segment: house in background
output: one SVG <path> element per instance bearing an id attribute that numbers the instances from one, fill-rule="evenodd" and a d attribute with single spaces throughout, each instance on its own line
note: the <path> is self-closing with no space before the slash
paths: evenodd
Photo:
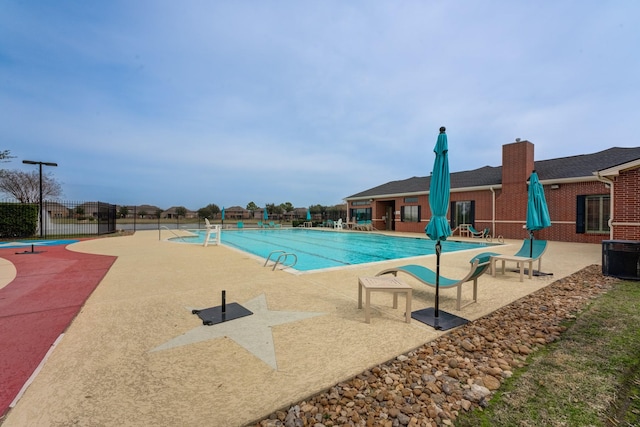
<path id="1" fill-rule="evenodd" d="M 174 219 L 178 219 L 179 215 L 177 213 L 177 209 L 181 207 L 174 206 L 162 212 L 161 216 L 163 217 L 161 218 Z M 198 217 L 197 212 L 195 212 L 185 208 L 186 213 L 185 214 L 184 218 L 189 219 L 197 218 Z"/>
<path id="2" fill-rule="evenodd" d="M 225 207 L 225 219 L 232 220 L 230 219 L 239 220 L 243 220 L 251 218 L 251 212 L 248 210 L 239 206 Z M 218 216 L 221 217 L 221 212 Z"/>
<path id="3" fill-rule="evenodd" d="M 68 218 L 70 215 L 70 210 L 65 206 L 61 203 L 53 201 L 43 201 L 44 205 L 44 211 L 48 213 L 49 217 L 52 219 L 59 219 Z"/>
<path id="4" fill-rule="evenodd" d="M 596 153 L 539 161 L 534 161 L 534 146 L 530 141 L 518 141 L 504 145 L 502 151 L 502 166 L 494 167 L 486 166 L 475 170 L 451 173 L 451 187 L 449 216 L 452 230 L 462 224 L 471 224 L 478 230 L 489 228 L 492 235 L 515 239 L 528 237 L 525 228 L 529 176 L 535 169 L 543 185 L 552 223 L 551 227 L 536 232 L 536 238 L 570 242 L 595 243 L 610 239 L 640 241 L 640 148 L 612 148 Z M 431 215 L 428 201 L 430 177 L 415 177 L 404 180 L 389 182 L 347 197 L 349 220 L 372 220 L 375 229 L 423 233 Z"/>
<path id="5" fill-rule="evenodd" d="M 117 205 L 115 209 L 119 212 L 122 207 L 126 207 L 127 211 L 126 218 L 154 219 L 157 219 L 159 215 L 163 212 L 163 209 L 153 205 L 144 204 L 142 205 L 125 205 L 127 206 Z"/>
<path id="6" fill-rule="evenodd" d="M 285 212 L 282 214 L 282 218 L 286 221 L 290 221 L 297 220 L 306 219 L 308 208 L 304 207 L 298 207 L 293 209 L 293 210 L 289 212 Z"/>

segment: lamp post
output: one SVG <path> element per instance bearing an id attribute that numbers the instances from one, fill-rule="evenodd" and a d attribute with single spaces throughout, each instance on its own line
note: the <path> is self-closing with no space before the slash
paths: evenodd
<path id="1" fill-rule="evenodd" d="M 43 184 L 42 177 L 42 165 L 48 166 L 57 167 L 57 163 L 26 160 L 23 160 L 22 163 L 26 164 L 30 164 L 39 165 L 39 219 L 40 237 L 43 237 Z"/>

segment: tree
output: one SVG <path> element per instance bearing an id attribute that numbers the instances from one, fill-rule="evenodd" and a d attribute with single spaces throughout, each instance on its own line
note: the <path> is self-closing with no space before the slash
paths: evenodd
<path id="1" fill-rule="evenodd" d="M 279 215 L 283 213 L 283 210 L 282 205 L 276 205 L 273 203 L 268 203 L 270 204 L 266 204 L 265 208 L 266 208 L 269 214 Z"/>
<path id="2" fill-rule="evenodd" d="M 215 204 L 210 204 L 205 207 L 199 209 L 198 212 L 198 216 L 201 218 L 206 218 L 211 219 L 215 218 L 218 213 L 220 213 L 220 208 Z"/>
<path id="3" fill-rule="evenodd" d="M 10 161 L 7 159 L 15 158 L 15 156 L 11 156 L 9 150 L 2 150 L 4 151 L 0 151 L 0 161 L 2 162 L 6 162 Z"/>
<path id="4" fill-rule="evenodd" d="M 185 218 L 186 216 L 187 211 L 185 207 L 181 206 L 175 209 L 176 215 L 179 217 L 177 218 L 181 217 Z"/>
<path id="5" fill-rule="evenodd" d="M 25 172 L 17 170 L 0 170 L 0 191 L 8 194 L 20 201 L 22 203 L 38 203 L 40 196 L 40 176 L 38 171 Z M 53 177 L 51 173 L 42 173 L 42 195 L 43 199 L 50 198 L 56 198 L 62 195 L 62 189 L 60 184 Z"/>
<path id="6" fill-rule="evenodd" d="M 319 214 L 324 218 L 327 210 L 326 206 L 325 206 L 319 204 L 315 205 L 310 205 L 309 210 L 312 215 L 315 214 Z"/>
<path id="7" fill-rule="evenodd" d="M 281 209 L 288 213 L 294 210 L 294 207 L 292 203 L 290 202 L 285 202 L 280 205 Z"/>
<path id="8" fill-rule="evenodd" d="M 128 207 L 124 206 L 121 206 L 118 211 L 119 216 L 122 218 L 126 218 L 129 212 L 129 211 Z"/>
<path id="9" fill-rule="evenodd" d="M 78 220 L 84 219 L 85 211 L 84 207 L 82 206 L 77 206 L 75 209 L 75 211 L 76 219 L 80 219 Z"/>
<path id="10" fill-rule="evenodd" d="M 247 204 L 246 209 L 251 212 L 251 217 L 253 217 L 255 212 L 255 211 L 259 209 L 257 205 L 252 201 Z"/>

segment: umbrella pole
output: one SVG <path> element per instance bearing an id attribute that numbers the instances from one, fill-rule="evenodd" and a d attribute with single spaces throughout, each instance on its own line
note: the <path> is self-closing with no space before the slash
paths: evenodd
<path id="1" fill-rule="evenodd" d="M 435 247 L 436 253 L 436 280 L 435 303 L 435 308 L 434 317 L 437 319 L 439 315 L 439 290 L 440 268 L 441 241 L 438 240 Z"/>
<path id="2" fill-rule="evenodd" d="M 531 231 L 529 232 L 530 236 L 530 258 L 532 258 L 533 250 L 533 239 L 534 241 L 533 231 Z"/>

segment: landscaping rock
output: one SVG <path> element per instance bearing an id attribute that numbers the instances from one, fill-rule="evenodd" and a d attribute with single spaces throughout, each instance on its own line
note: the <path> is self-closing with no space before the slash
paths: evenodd
<path id="1" fill-rule="evenodd" d="M 499 389 L 502 379 L 511 377 L 514 368 L 523 367 L 528 356 L 544 345 L 558 340 L 567 328 L 559 324 L 574 317 L 592 299 L 606 292 L 617 279 L 602 276 L 600 266 L 594 265 L 573 274 L 492 313 L 445 334 L 415 350 L 364 372 L 349 381 L 340 383 L 328 390 L 284 410 L 277 411 L 253 425 L 260 427 L 291 426 L 330 426 L 339 425 L 362 426 L 455 426 L 456 415 L 463 411 L 470 411 L 478 407 L 486 407 L 493 392 Z"/>

